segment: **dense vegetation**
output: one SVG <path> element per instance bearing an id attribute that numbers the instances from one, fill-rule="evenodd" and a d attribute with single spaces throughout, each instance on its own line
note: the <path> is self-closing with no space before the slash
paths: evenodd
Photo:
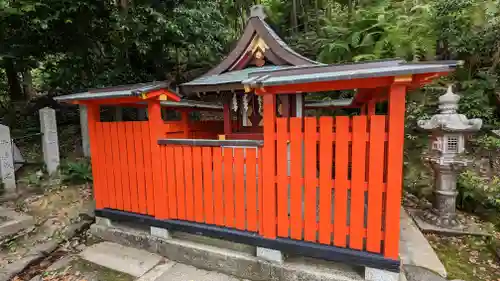
<path id="1" fill-rule="evenodd" d="M 399 57 L 409 60 L 453 59 L 464 61 L 464 66 L 445 81 L 440 81 L 410 96 L 408 103 L 408 143 L 419 150 L 426 141 L 414 131 L 416 119 L 434 112 L 437 95 L 442 94 L 446 84 L 453 83 L 457 92 L 462 95 L 461 111 L 471 118 L 482 118 L 486 129 L 500 127 L 500 86 L 497 82 L 500 72 L 500 0 L 255 0 L 166 0 L 119 0 L 109 1 L 73 0 L 0 0 L 0 114 L 5 117 L 3 122 L 15 127 L 11 117 L 16 105 L 40 95 L 69 93 L 92 87 L 106 86 L 158 79 L 170 81 L 174 85 L 197 76 L 216 63 L 227 53 L 244 28 L 249 7 L 257 3 L 266 6 L 269 24 L 295 49 L 310 58 L 329 63 Z M 469 175 L 462 186 L 474 183 L 477 179 Z M 493 141 L 494 149 L 498 151 L 500 141 Z"/>

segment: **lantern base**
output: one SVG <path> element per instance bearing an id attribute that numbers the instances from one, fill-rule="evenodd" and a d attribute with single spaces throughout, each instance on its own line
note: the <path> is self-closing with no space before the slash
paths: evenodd
<path id="1" fill-rule="evenodd" d="M 465 235 L 488 236 L 492 235 L 483 229 L 476 223 L 470 220 L 463 219 L 457 216 L 453 219 L 455 226 L 450 225 L 450 218 L 446 218 L 447 220 L 446 222 L 444 218 L 436 218 L 435 220 L 431 219 L 438 216 L 430 209 L 425 210 L 417 209 L 406 209 L 411 216 L 419 228 L 423 233 L 438 233 L 452 235 Z M 436 223 L 432 222 L 436 221 Z"/>

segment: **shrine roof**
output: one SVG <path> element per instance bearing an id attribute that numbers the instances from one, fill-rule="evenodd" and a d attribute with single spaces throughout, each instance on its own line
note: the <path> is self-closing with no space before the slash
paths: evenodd
<path id="1" fill-rule="evenodd" d="M 251 14 L 247 22 L 243 33 L 230 53 L 216 66 L 201 76 L 191 81 L 180 85 L 181 93 L 188 94 L 199 92 L 206 92 L 232 90 L 243 90 L 243 86 L 240 82 L 248 78 L 248 74 L 255 71 L 255 65 L 262 70 L 273 70 L 280 69 L 284 67 L 297 66 L 302 67 L 322 65 L 323 64 L 300 55 L 287 45 L 269 25 L 265 21 L 265 16 L 262 5 L 257 5 L 251 8 Z"/>
<path id="2" fill-rule="evenodd" d="M 264 71 L 252 74 L 248 79 L 242 81 L 243 84 L 252 88 L 256 88 L 268 86 L 274 86 L 321 82 L 348 80 L 366 78 L 385 77 L 432 73 L 442 73 L 451 71 L 460 63 L 456 61 L 445 61 L 410 63 L 403 62 L 399 60 L 391 60 L 391 61 L 357 63 L 350 64 L 317 66 L 310 68 L 300 68 L 277 71 Z"/>
<path id="3" fill-rule="evenodd" d="M 168 90 L 173 93 L 174 93 L 180 97 L 181 96 L 168 88 L 168 83 L 164 81 L 155 81 L 151 82 L 116 86 L 92 89 L 88 90 L 87 92 L 83 92 L 60 96 L 54 98 L 54 100 L 66 102 L 81 100 L 110 99 L 113 98 L 122 98 L 139 96 L 153 91 L 164 89 Z"/>
<path id="4" fill-rule="evenodd" d="M 186 83 L 181 84 L 181 86 L 213 86 L 227 84 L 237 84 L 243 89 L 241 82 L 244 80 L 248 79 L 249 75 L 255 72 L 269 71 L 273 71 L 283 69 L 291 68 L 291 66 L 276 66 L 272 66 L 252 67 L 240 70 L 228 72 L 225 73 L 206 76 L 202 76 L 196 79 Z"/>

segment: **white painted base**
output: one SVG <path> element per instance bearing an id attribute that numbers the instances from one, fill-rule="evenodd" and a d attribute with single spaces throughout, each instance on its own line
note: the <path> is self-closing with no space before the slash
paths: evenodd
<path id="1" fill-rule="evenodd" d="M 168 229 L 164 228 L 160 228 L 151 226 L 150 229 L 150 234 L 153 236 L 165 239 L 170 239 L 171 237 L 170 233 L 169 233 Z"/>
<path id="2" fill-rule="evenodd" d="M 365 280 L 368 281 L 399 281 L 400 275 L 399 273 L 392 272 L 384 270 L 373 268 L 365 267 Z"/>
<path id="3" fill-rule="evenodd" d="M 102 217 L 97 217 L 96 215 L 95 222 L 96 224 L 101 226 L 108 227 L 112 227 L 112 223 L 110 219 Z"/>
<path id="4" fill-rule="evenodd" d="M 263 259 L 273 262 L 279 263 L 283 263 L 284 259 L 283 254 L 282 252 L 277 250 L 260 247 L 257 247 L 256 250 L 256 256 Z"/>

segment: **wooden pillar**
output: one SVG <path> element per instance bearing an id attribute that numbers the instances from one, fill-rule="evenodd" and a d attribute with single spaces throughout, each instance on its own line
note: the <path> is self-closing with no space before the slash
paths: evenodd
<path id="1" fill-rule="evenodd" d="M 190 130 L 189 121 L 190 123 L 189 116 L 189 112 L 184 110 L 182 111 L 181 112 L 181 121 L 183 124 L 183 128 L 184 138 L 187 139 L 191 138 L 190 134 Z"/>
<path id="2" fill-rule="evenodd" d="M 100 161 L 99 157 L 103 157 L 105 155 L 100 155 L 98 149 L 99 142 L 96 130 L 96 122 L 100 122 L 100 109 L 98 104 L 86 104 L 87 114 L 87 118 L 88 130 L 90 146 L 90 153 L 93 179 L 94 197 L 96 204 L 96 209 L 100 209 L 111 206 L 106 206 L 105 198 L 104 200 L 107 191 L 105 187 L 102 186 L 104 183 L 101 176 L 102 170 L 104 167 L 100 165 Z"/>
<path id="3" fill-rule="evenodd" d="M 386 220 L 385 218 L 384 256 L 396 260 L 398 259 L 399 250 L 400 210 L 402 193 L 403 161 L 404 130 L 405 114 L 405 107 L 406 83 L 411 82 L 411 78 L 403 77 L 401 80 L 396 77 L 395 82 L 389 89 L 389 101 L 388 105 L 389 109 L 388 116 L 389 120 L 388 124 L 387 169 L 387 183 L 385 212 Z"/>
<path id="4" fill-rule="evenodd" d="M 366 106 L 367 106 L 367 114 L 370 116 L 375 115 L 376 107 L 376 101 L 373 99 L 371 99 Z"/>
<path id="5" fill-rule="evenodd" d="M 151 170 L 153 179 L 154 199 L 154 214 L 157 219 L 168 219 L 168 208 L 167 201 L 168 203 L 167 193 L 164 182 L 165 171 L 161 171 L 162 163 L 165 159 L 161 155 L 160 145 L 158 145 L 158 139 L 163 138 L 163 127 L 164 123 L 161 114 L 161 106 L 158 100 L 153 100 L 148 102 L 148 110 L 151 152 L 152 169 Z"/>
<path id="6" fill-rule="evenodd" d="M 267 92 L 263 97 L 263 118 L 264 132 L 263 163 L 263 193 L 261 199 L 263 203 L 263 227 L 263 231 L 262 235 L 267 238 L 276 238 L 276 195 L 275 168 L 276 154 L 275 149 L 276 143 L 275 139 L 276 105 L 276 96 Z"/>
<path id="7" fill-rule="evenodd" d="M 224 100 L 223 110 L 224 126 L 224 133 L 226 136 L 232 133 L 232 121 L 231 110 L 230 106 L 231 102 L 230 98 L 227 98 L 227 95 L 226 98 Z"/>

